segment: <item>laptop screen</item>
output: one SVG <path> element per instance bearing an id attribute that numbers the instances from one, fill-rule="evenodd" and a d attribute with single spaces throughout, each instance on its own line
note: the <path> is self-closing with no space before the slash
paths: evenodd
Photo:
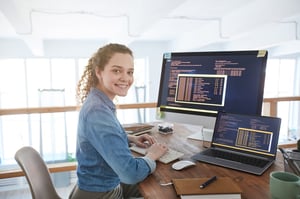
<path id="1" fill-rule="evenodd" d="M 216 122 L 215 128 L 212 141 L 212 146 L 218 146 L 246 152 L 253 153 L 265 156 L 275 156 L 276 154 L 279 135 L 281 119 L 280 118 L 260 116 L 254 115 L 245 115 L 219 112 Z"/>

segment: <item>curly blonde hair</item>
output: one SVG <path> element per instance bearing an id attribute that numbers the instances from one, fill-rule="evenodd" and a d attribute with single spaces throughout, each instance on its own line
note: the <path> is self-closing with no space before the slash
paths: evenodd
<path id="1" fill-rule="evenodd" d="M 90 91 L 91 88 L 96 86 L 99 82 L 96 75 L 96 68 L 98 68 L 102 71 L 103 71 L 105 66 L 109 61 L 114 54 L 117 53 L 129 54 L 133 57 L 133 54 L 131 50 L 126 46 L 121 44 L 108 44 L 98 49 L 96 53 L 95 52 L 91 58 L 90 58 L 81 78 L 78 83 L 77 87 L 77 91 L 76 95 L 78 104 L 82 104 L 85 100 Z"/>

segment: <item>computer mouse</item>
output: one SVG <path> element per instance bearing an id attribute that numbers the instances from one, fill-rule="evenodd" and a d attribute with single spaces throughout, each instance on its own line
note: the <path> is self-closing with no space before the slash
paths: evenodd
<path id="1" fill-rule="evenodd" d="M 190 166 L 195 166 L 196 164 L 197 163 L 187 160 L 180 160 L 180 161 L 173 163 L 172 168 L 175 170 L 181 170 L 185 168 L 192 167 Z"/>

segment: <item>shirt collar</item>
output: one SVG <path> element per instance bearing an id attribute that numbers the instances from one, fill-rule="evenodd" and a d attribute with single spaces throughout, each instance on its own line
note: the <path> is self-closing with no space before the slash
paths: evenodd
<path id="1" fill-rule="evenodd" d="M 106 94 L 105 94 L 100 90 L 94 87 L 93 88 L 92 87 L 90 91 L 91 93 L 92 94 L 97 95 L 101 100 L 102 101 L 114 112 L 116 111 L 116 109 L 115 105 L 112 100 L 110 100 Z"/>

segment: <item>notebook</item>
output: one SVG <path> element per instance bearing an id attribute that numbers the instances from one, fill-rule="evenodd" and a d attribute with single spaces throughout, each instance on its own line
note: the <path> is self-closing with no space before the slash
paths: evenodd
<path id="1" fill-rule="evenodd" d="M 192 159 L 225 167 L 258 175 L 263 174 L 273 163 L 275 161 L 280 128 L 281 120 L 280 118 L 254 115 L 245 115 L 229 113 L 219 112 L 217 116 L 214 131 L 213 133 L 211 147 L 192 156 Z"/>
<path id="2" fill-rule="evenodd" d="M 128 124 L 124 124 L 122 125 L 124 129 L 126 132 L 126 133 L 134 135 L 138 135 L 150 132 L 153 129 L 154 125 L 143 123 L 132 123 Z"/>
<path id="3" fill-rule="evenodd" d="M 176 192 L 180 197 L 182 199 L 187 199 L 206 198 L 204 199 L 213 198 L 219 198 L 226 199 L 224 198 L 236 199 L 234 198 L 240 199 L 242 191 L 238 184 L 235 181 L 228 177 L 217 177 L 217 180 L 210 184 L 206 187 L 202 189 L 201 190 L 200 185 L 207 181 L 210 178 L 190 178 L 172 179 L 173 184 Z"/>

